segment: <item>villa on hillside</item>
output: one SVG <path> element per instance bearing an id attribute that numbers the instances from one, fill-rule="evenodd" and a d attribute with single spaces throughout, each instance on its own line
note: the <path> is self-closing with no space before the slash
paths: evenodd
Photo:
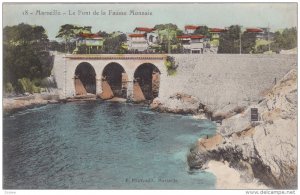
<path id="1" fill-rule="evenodd" d="M 274 36 L 274 33 L 272 32 L 270 32 L 270 28 L 266 27 L 262 27 L 264 28 L 246 28 L 246 32 L 255 33 L 256 33 L 256 39 L 259 40 L 272 40 Z"/>
<path id="2" fill-rule="evenodd" d="M 77 36 L 76 43 L 76 48 L 73 52 L 74 54 L 79 53 L 87 53 L 85 54 L 99 53 L 103 46 L 104 40 L 100 35 L 91 33 L 81 33 Z"/>
<path id="3" fill-rule="evenodd" d="M 217 28 L 209 28 L 210 36 L 211 34 L 210 43 L 211 47 L 217 47 L 219 46 L 219 42 L 220 34 L 225 31 L 226 31 L 225 29 Z"/>
<path id="4" fill-rule="evenodd" d="M 151 51 L 151 46 L 157 45 L 158 41 L 158 34 L 154 28 L 153 28 L 138 27 L 134 29 L 133 33 L 127 34 L 127 40 L 128 50 L 131 51 L 139 51 L 137 52 Z"/>
<path id="5" fill-rule="evenodd" d="M 190 25 L 186 25 L 184 28 L 185 32 L 184 30 L 185 34 L 193 34 L 197 29 L 201 27 L 202 26 Z"/>
<path id="6" fill-rule="evenodd" d="M 205 42 L 205 36 L 201 35 L 186 35 L 188 34 L 184 35 L 177 36 L 177 39 L 179 39 L 183 47 L 184 51 L 184 53 L 203 54 L 204 50 Z"/>
<path id="7" fill-rule="evenodd" d="M 225 31 L 225 29 L 217 28 L 209 28 L 209 33 L 211 34 L 210 39 L 202 35 L 195 35 L 195 31 L 198 29 L 201 29 L 202 26 L 194 25 L 185 25 L 184 30 L 185 34 L 177 37 L 180 41 L 184 49 L 184 53 L 201 53 L 199 54 L 206 53 L 217 53 L 218 48 L 219 44 L 219 38 L 221 33 Z"/>

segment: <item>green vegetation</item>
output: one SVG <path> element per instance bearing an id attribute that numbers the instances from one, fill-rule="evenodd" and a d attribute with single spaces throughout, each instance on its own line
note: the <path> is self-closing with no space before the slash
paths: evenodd
<path id="1" fill-rule="evenodd" d="M 201 26 L 201 28 L 196 29 L 193 34 L 197 35 L 201 34 L 199 35 L 203 35 L 207 38 L 211 38 L 211 33 L 210 35 L 209 28 L 206 26 Z"/>
<path id="2" fill-rule="evenodd" d="M 275 32 L 273 40 L 271 41 L 260 40 L 256 42 L 256 52 L 254 53 L 264 53 L 268 51 L 269 51 L 269 43 L 270 45 L 270 50 L 273 52 L 279 53 L 282 50 L 288 50 L 293 49 L 297 47 L 297 29 L 294 27 L 290 28 L 287 28 L 280 31 L 277 31 Z"/>
<path id="3" fill-rule="evenodd" d="M 5 92 L 9 93 L 13 93 L 15 89 L 14 89 L 13 85 L 9 82 L 7 82 L 4 87 Z"/>
<path id="4" fill-rule="evenodd" d="M 289 50 L 297 47 L 297 31 L 296 27 L 291 27 L 293 28 L 287 28 L 282 31 L 282 33 L 278 31 L 276 32 L 275 33 L 273 42 L 271 45 L 271 50 L 279 54 L 280 50 Z"/>
<path id="5" fill-rule="evenodd" d="M 256 33 L 244 31 L 242 34 L 241 27 L 237 25 L 234 25 L 229 27 L 228 31 L 221 33 L 220 38 L 218 53 L 240 53 L 240 52 L 244 54 L 257 53 L 263 48 L 268 47 L 268 46 L 261 42 L 260 42 L 258 46 L 258 43 L 256 39 Z M 241 49 L 240 47 L 241 44 Z"/>
<path id="6" fill-rule="evenodd" d="M 27 78 L 21 78 L 23 79 L 18 79 L 18 81 L 17 88 L 19 92 L 23 93 L 27 92 L 32 93 L 39 93 L 41 92 L 41 88 L 37 86 L 36 85 L 34 82 Z"/>
<path id="7" fill-rule="evenodd" d="M 174 57 L 168 56 L 167 57 L 164 63 L 167 69 L 168 75 L 172 76 L 176 75 L 177 70 L 176 70 L 178 66 L 175 64 L 175 60 Z"/>
<path id="8" fill-rule="evenodd" d="M 159 47 L 155 48 L 157 53 L 177 53 L 182 49 L 176 36 L 181 35 L 183 34 L 182 30 L 178 29 L 177 25 L 170 23 L 168 24 L 163 24 L 155 25 L 154 29 L 155 28 L 158 32 L 159 38 Z"/>
<path id="9" fill-rule="evenodd" d="M 273 41 L 262 40 L 264 39 L 258 39 L 260 40 L 256 40 L 255 48 L 255 52 L 253 53 L 267 53 L 265 52 L 269 51 L 269 44 L 273 43 L 271 42 Z"/>
<path id="10" fill-rule="evenodd" d="M 37 84 L 32 84 L 33 81 L 39 81 L 46 77 L 50 75 L 52 69 L 52 65 L 53 59 L 50 55 L 48 51 L 48 45 L 49 41 L 44 28 L 41 26 L 33 26 L 26 24 L 21 23 L 21 24 L 13 26 L 8 26 L 4 27 L 3 32 L 3 80 L 5 92 L 10 93 L 14 92 L 19 93 L 29 92 L 30 93 L 40 91 L 36 88 L 39 87 Z"/>
<path id="11" fill-rule="evenodd" d="M 98 48 L 92 48 L 87 45 L 83 45 L 79 46 L 76 48 L 76 37 L 81 33 L 87 33 L 91 34 L 91 27 L 89 26 L 84 26 L 84 27 L 71 24 L 65 24 L 61 26 L 56 38 L 61 38 L 64 42 L 65 43 L 52 42 L 53 47 L 51 48 L 54 50 L 70 53 L 76 49 L 76 54 L 77 53 L 79 54 L 94 53 L 104 53 L 119 54 L 126 53 L 127 51 L 126 47 L 124 47 L 124 43 L 128 40 L 125 34 L 120 32 L 114 32 L 110 33 L 110 34 L 104 31 L 98 31 L 98 33 L 97 34 L 104 38 L 103 47 L 102 46 Z M 66 48 L 62 49 L 63 45 Z"/>
<path id="12" fill-rule="evenodd" d="M 65 43 L 65 52 L 70 53 L 71 49 L 71 46 L 72 42 L 75 42 L 75 39 L 78 34 L 83 33 L 91 33 L 91 26 L 87 26 L 83 27 L 70 24 L 66 24 L 61 26 L 59 31 L 56 37 L 57 38 L 61 38 Z"/>
<path id="13" fill-rule="evenodd" d="M 218 53 L 239 53 L 240 48 L 239 47 L 239 40 L 241 31 L 241 27 L 238 25 L 233 25 L 229 27 L 228 31 L 225 32 L 220 34 L 219 44 Z"/>
<path id="14" fill-rule="evenodd" d="M 256 33 L 246 32 L 244 32 L 241 36 L 241 42 L 242 40 L 241 45 L 242 45 L 241 52 L 244 54 L 254 53 L 255 49 L 256 41 Z"/>
<path id="15" fill-rule="evenodd" d="M 127 40 L 127 38 L 125 34 L 119 34 L 113 33 L 109 35 L 108 35 L 104 42 L 103 52 L 105 53 L 118 54 L 123 54 L 127 52 L 127 50 L 124 46 L 124 44 Z"/>

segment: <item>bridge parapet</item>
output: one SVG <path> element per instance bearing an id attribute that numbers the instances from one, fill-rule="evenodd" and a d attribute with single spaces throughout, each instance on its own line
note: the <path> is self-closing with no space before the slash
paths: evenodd
<path id="1" fill-rule="evenodd" d="M 167 56 L 166 54 L 69 54 L 65 55 L 65 58 L 74 59 L 89 59 L 106 60 L 164 60 L 168 57 Z"/>

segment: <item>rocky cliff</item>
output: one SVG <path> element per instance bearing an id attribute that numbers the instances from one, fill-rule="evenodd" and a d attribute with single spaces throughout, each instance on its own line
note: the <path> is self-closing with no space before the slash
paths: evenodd
<path id="1" fill-rule="evenodd" d="M 218 133 L 213 137 L 206 139 L 200 139 L 190 153 L 188 157 L 189 166 L 192 168 L 205 168 L 205 166 L 210 160 L 227 161 L 230 166 L 240 171 L 244 181 L 249 181 L 256 178 L 268 186 L 274 188 L 297 188 L 297 70 L 293 69 L 286 74 L 281 80 L 266 93 L 265 97 L 256 104 L 250 106 L 240 113 L 223 120 L 217 131 Z M 255 122 L 250 121 L 250 108 L 258 108 L 259 117 L 259 121 Z"/>

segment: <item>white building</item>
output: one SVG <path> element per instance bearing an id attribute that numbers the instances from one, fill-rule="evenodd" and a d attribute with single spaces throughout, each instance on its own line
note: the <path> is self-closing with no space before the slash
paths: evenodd
<path id="1" fill-rule="evenodd" d="M 200 26 L 190 25 L 186 25 L 185 28 L 185 34 L 193 34 L 199 27 L 200 29 Z"/>
<path id="2" fill-rule="evenodd" d="M 154 28 L 150 28 L 138 27 L 134 29 L 134 33 L 130 34 L 127 35 L 127 40 L 128 50 L 135 51 L 137 51 L 136 50 L 140 52 L 152 50 L 150 48 L 150 46 L 154 46 L 157 45 L 158 41 L 158 34 Z"/>
<path id="3" fill-rule="evenodd" d="M 184 53 L 196 53 L 201 54 L 203 53 L 205 41 L 204 40 L 205 36 L 201 35 L 180 35 L 182 36 L 177 36 L 177 40 L 178 38 L 180 40 L 184 50 Z"/>
<path id="4" fill-rule="evenodd" d="M 72 52 L 75 53 L 75 54 L 79 52 L 79 48 L 83 46 L 85 47 L 85 51 L 80 51 L 88 54 L 93 53 L 97 53 L 101 52 L 99 50 L 103 47 L 104 39 L 100 35 L 91 33 L 81 33 L 77 36 L 76 43 L 76 49 Z"/>
<path id="5" fill-rule="evenodd" d="M 144 51 L 148 49 L 148 45 L 147 36 L 144 34 L 129 34 L 128 36 L 128 40 L 127 42 L 128 46 L 128 50 L 137 51 L 135 50 L 140 51 Z"/>

